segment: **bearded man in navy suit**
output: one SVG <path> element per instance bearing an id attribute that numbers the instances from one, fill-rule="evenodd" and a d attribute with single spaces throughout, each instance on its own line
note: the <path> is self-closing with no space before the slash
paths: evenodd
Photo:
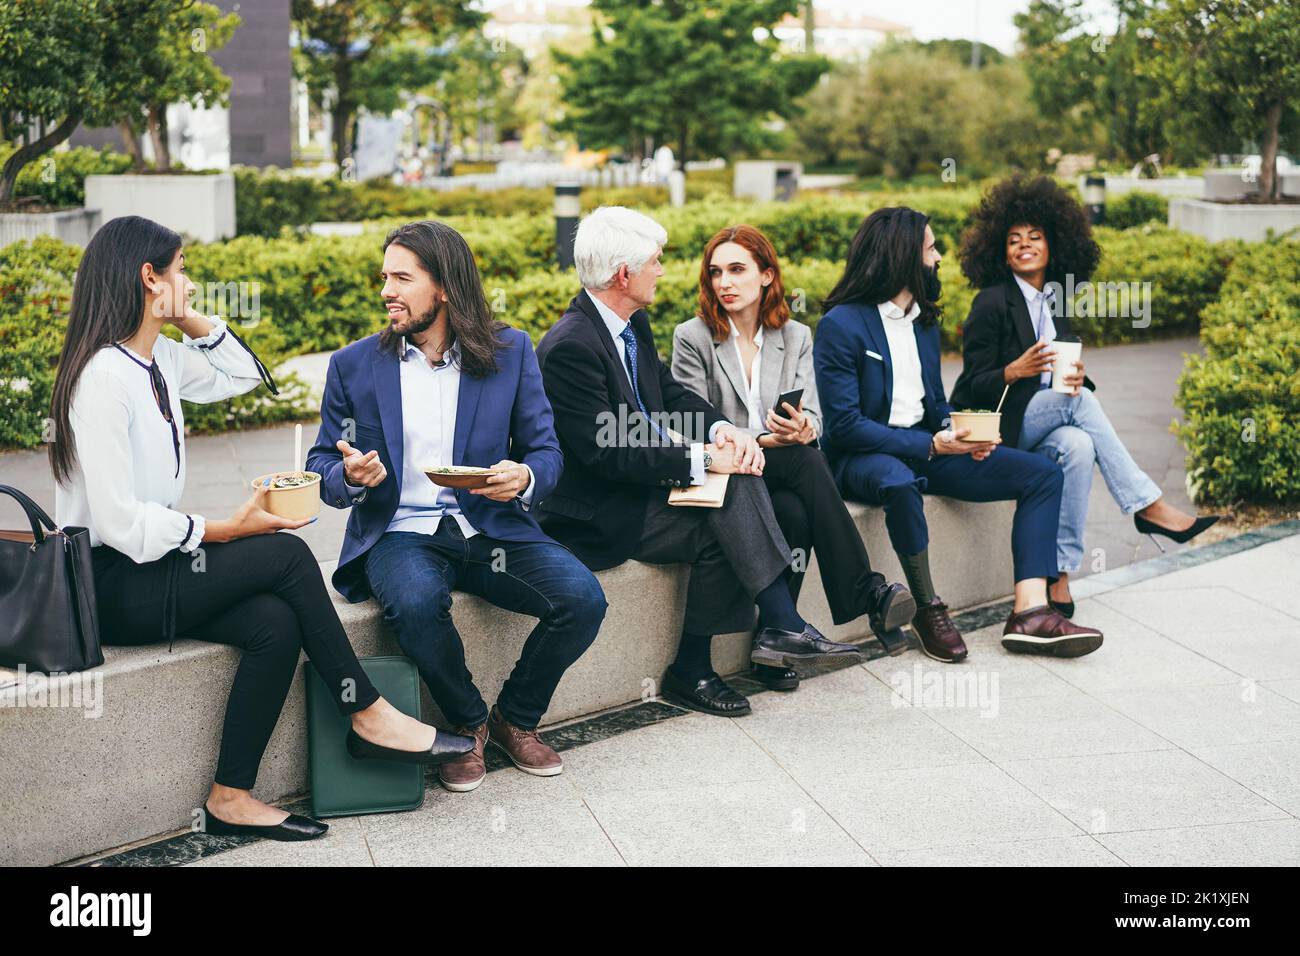
<path id="1" fill-rule="evenodd" d="M 530 508 L 557 485 L 564 463 L 530 338 L 492 318 L 471 250 L 456 230 L 431 220 L 398 227 L 385 240 L 382 294 L 390 323 L 385 330 L 342 349 L 331 358 L 322 406 L 320 431 L 306 465 L 322 476 L 321 493 L 326 504 L 352 508 L 333 584 L 352 603 L 376 596 L 405 653 L 416 663 L 432 697 L 458 733 L 475 737 L 475 750 L 439 767 L 440 782 L 451 791 L 474 790 L 485 776 L 484 747 L 489 742 L 503 750 L 520 770 L 543 777 L 561 773 L 562 761 L 535 731 L 563 674 L 595 640 L 607 606 L 596 578 L 572 553 L 543 533 Z M 463 645 L 451 617 L 453 588 L 478 595 L 497 606 L 539 618 L 494 706 L 488 709 L 466 666 Z M 432 483 L 427 468 L 449 466 L 488 466 L 495 471 L 480 488 L 452 489 Z"/>

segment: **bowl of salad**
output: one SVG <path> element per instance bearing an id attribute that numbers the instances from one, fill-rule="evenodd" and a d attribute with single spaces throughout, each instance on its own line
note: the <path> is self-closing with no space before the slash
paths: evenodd
<path id="1" fill-rule="evenodd" d="M 320 486 L 321 475 L 306 471 L 287 471 L 268 474 L 254 479 L 251 484 L 256 490 L 269 480 L 270 484 L 265 506 L 269 513 L 291 520 L 303 520 L 318 516 L 321 507 Z"/>
<path id="2" fill-rule="evenodd" d="M 951 422 L 953 430 L 966 429 L 970 432 L 963 440 L 974 442 L 996 442 L 1000 436 L 1000 412 L 983 410 L 952 411 Z"/>
<path id="3" fill-rule="evenodd" d="M 428 465 L 421 468 L 433 483 L 445 487 L 460 489 L 472 489 L 485 487 L 490 476 L 498 473 L 497 469 L 480 467 L 448 465 Z"/>

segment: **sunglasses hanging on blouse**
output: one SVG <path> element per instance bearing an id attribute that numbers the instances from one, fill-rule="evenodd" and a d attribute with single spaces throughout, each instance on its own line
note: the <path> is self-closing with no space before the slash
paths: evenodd
<path id="1" fill-rule="evenodd" d="M 166 381 L 155 359 L 147 364 L 116 342 L 115 347 L 130 359 L 149 373 L 153 392 L 158 409 L 171 429 L 176 465 L 175 476 L 179 476 L 180 464 L 180 436 L 172 410 Z M 263 382 L 273 395 L 278 395 L 278 388 L 266 367 L 246 343 L 233 330 L 227 329 L 223 335 L 230 334 L 240 346 L 252 356 Z M 210 346 L 199 346 L 210 349 L 220 343 L 221 338 Z"/>

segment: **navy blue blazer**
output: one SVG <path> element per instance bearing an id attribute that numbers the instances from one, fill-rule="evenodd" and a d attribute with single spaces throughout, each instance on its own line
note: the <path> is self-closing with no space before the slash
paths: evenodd
<path id="1" fill-rule="evenodd" d="M 920 429 L 891 427 L 888 422 L 892 401 L 893 379 L 892 359 L 878 306 L 846 302 L 830 309 L 817 324 L 814 340 L 814 367 L 824 423 L 823 443 L 837 481 L 841 476 L 846 458 L 854 454 L 883 453 L 898 457 L 927 458 L 931 439 Z M 945 397 L 940 368 L 940 338 L 938 324 L 925 325 L 913 322 L 925 392 L 923 426 L 931 434 L 949 426 L 952 410 Z"/>
<path id="2" fill-rule="evenodd" d="M 371 595 L 362 559 L 383 534 L 398 509 L 403 462 L 403 419 L 398 356 L 380 349 L 378 333 L 354 343 L 335 353 L 330 359 L 317 439 L 307 458 L 307 469 L 322 475 L 321 496 L 326 504 L 340 508 L 352 507 L 332 584 L 353 604 Z M 564 463 L 531 341 L 524 332 L 509 327 L 499 332 L 498 371 L 481 379 L 461 373 L 453 448 L 453 465 L 488 466 L 507 458 L 527 464 L 534 474 L 533 504 L 540 502 L 557 485 Z M 464 516 L 479 532 L 504 541 L 551 542 L 532 515 L 519 501 L 499 502 L 458 489 L 455 497 Z M 353 422 L 355 437 L 348 442 L 362 452 L 377 449 L 389 476 L 354 504 L 345 486 L 341 452 L 336 447 L 347 421 Z"/>

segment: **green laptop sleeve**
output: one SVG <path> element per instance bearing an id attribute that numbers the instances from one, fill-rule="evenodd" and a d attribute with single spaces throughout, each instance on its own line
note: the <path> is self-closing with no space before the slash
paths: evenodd
<path id="1" fill-rule="evenodd" d="M 311 797 L 314 817 L 329 817 L 419 809 L 424 799 L 423 766 L 382 760 L 354 760 L 347 751 L 345 740 L 350 724 L 348 717 L 341 715 L 324 682 L 309 661 L 305 666 Z M 399 710 L 411 716 L 420 717 L 420 682 L 415 664 L 403 655 L 360 658 L 360 664 L 380 694 Z"/>

